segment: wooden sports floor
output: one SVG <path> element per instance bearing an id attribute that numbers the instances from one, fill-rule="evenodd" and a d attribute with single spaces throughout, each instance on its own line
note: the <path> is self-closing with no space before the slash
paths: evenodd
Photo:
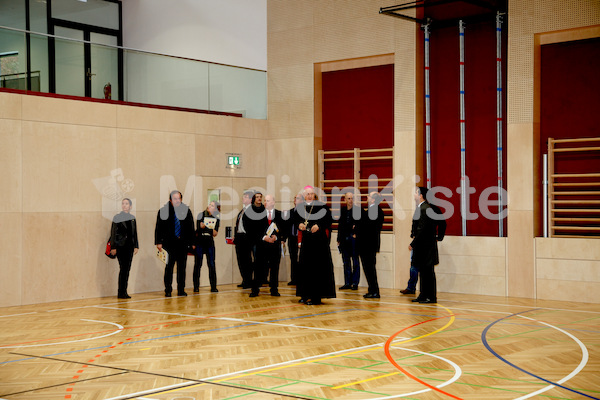
<path id="1" fill-rule="evenodd" d="M 233 285 L 219 285 L 220 293 L 210 293 L 207 287 L 187 297 L 165 298 L 162 292 L 134 294 L 132 299 L 122 301 L 112 297 L 15 307 L 0 308 L 0 399 L 148 399 L 164 400 L 221 399 L 549 399 L 600 399 L 600 305 L 439 293 L 438 305 L 411 303 L 412 296 L 401 296 L 397 290 L 383 290 L 381 299 L 363 299 L 364 290 L 338 292 L 338 298 L 325 300 L 325 305 L 309 306 L 298 303 L 293 288 L 281 283 L 281 297 L 271 297 L 264 286 L 258 298 L 248 298 L 248 292 Z"/>

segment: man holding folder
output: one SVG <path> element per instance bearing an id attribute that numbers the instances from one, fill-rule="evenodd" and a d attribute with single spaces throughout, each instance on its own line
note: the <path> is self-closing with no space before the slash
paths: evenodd
<path id="1" fill-rule="evenodd" d="M 264 197 L 265 208 L 258 216 L 258 218 L 253 225 L 253 235 L 258 240 L 257 247 L 257 259 L 254 265 L 254 277 L 250 297 L 254 297 L 258 296 L 260 288 L 268 273 L 270 277 L 269 283 L 271 296 L 280 296 L 278 289 L 280 259 L 281 257 L 281 244 L 285 239 L 284 234 L 285 230 L 284 227 L 285 221 L 283 220 L 281 211 L 274 208 L 275 204 L 275 199 L 273 195 L 269 194 Z"/>

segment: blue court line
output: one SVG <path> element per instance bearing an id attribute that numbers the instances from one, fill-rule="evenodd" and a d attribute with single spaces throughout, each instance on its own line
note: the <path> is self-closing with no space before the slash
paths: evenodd
<path id="1" fill-rule="evenodd" d="M 595 400 L 600 400 L 599 398 L 591 396 L 581 392 L 559 384 L 546 379 L 532 373 L 521 368 L 505 359 L 492 349 L 488 342 L 486 338 L 488 332 L 491 327 L 499 322 L 512 317 L 532 311 L 538 310 L 540 309 L 534 309 L 530 310 L 527 310 L 504 317 L 497 320 L 488 325 L 483 331 L 481 336 L 482 342 L 488 351 L 490 351 L 492 354 L 505 363 L 514 368 L 535 378 L 554 386 L 559 387 Z"/>
<path id="2" fill-rule="evenodd" d="M 165 339 L 190 335 L 195 334 L 205 333 L 231 329 L 257 325 L 262 325 L 266 323 L 273 323 L 288 320 L 306 318 L 343 312 L 361 310 L 359 309 L 345 309 L 347 310 L 342 310 L 326 312 L 315 314 L 310 314 L 263 322 L 256 322 L 217 328 L 173 335 L 165 336 L 142 340 L 124 342 L 121 344 L 125 345 Z M 87 351 L 106 349 L 111 347 L 114 345 L 107 345 L 98 347 L 82 349 L 64 352 L 45 355 L 42 357 L 50 357 Z M 30 357 L 28 358 L 23 358 L 15 360 L 0 362 L 0 365 L 35 359 L 38 357 Z M 198 320 L 202 319 L 203 320 L 213 318 L 223 318 L 221 317 L 197 317 Z"/>

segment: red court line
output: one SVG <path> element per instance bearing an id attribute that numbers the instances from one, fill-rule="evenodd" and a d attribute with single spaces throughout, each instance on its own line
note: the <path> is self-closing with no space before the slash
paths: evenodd
<path id="1" fill-rule="evenodd" d="M 455 396 L 425 382 L 415 376 L 411 374 L 403 368 L 398 364 L 394 360 L 390 353 L 390 346 L 394 338 L 401 333 L 411 328 L 425 323 L 430 322 L 441 319 L 451 317 L 449 316 L 444 316 L 435 318 L 420 322 L 413 325 L 407 327 L 393 334 L 386 342 L 384 346 L 385 355 L 392 364 L 404 374 L 410 378 L 427 387 L 442 394 L 446 395 L 452 398 L 459 400 L 463 400 L 462 398 Z"/>

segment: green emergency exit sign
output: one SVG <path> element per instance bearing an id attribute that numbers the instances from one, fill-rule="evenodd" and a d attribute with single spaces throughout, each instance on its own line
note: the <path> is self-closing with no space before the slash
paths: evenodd
<path id="1" fill-rule="evenodd" d="M 227 167 L 230 168 L 241 168 L 241 154 L 233 153 L 229 153 L 226 155 L 227 159 Z"/>

